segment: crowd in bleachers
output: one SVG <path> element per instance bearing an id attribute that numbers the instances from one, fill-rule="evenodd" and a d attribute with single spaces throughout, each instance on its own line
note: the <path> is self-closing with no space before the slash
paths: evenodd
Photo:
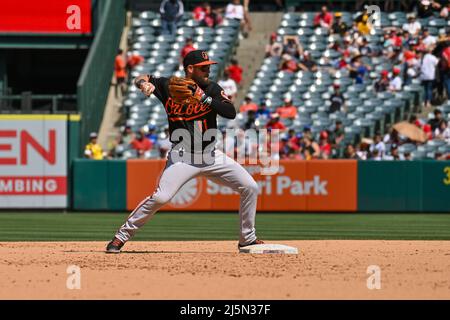
<path id="1" fill-rule="evenodd" d="M 241 110 L 241 126 L 252 127 L 249 121 L 256 123 L 261 127 L 280 122 L 284 131 L 279 158 L 312 159 L 346 158 L 384 160 L 402 160 L 428 158 L 441 159 L 450 159 L 450 145 L 448 125 L 450 108 L 449 65 L 450 24 L 448 20 L 448 6 L 419 1 L 416 10 L 407 14 L 402 12 L 382 13 L 378 21 L 371 25 L 368 12 L 353 13 L 336 11 L 333 15 L 326 6 L 318 13 L 285 13 L 278 32 L 271 34 L 266 50 L 266 59 L 255 79 Z M 398 132 L 394 124 L 406 120 L 424 133 L 426 140 L 415 137 L 414 128 L 409 127 Z M 257 111 L 260 105 L 269 110 L 268 116 L 261 116 Z M 290 105 L 290 112 L 282 113 L 284 104 Z M 414 114 L 426 113 L 425 117 L 418 119 Z"/>
<path id="2" fill-rule="evenodd" d="M 342 158 L 368 160 L 404 160 L 428 158 L 450 159 L 450 131 L 448 124 L 450 117 L 450 26 L 447 7 L 432 1 L 418 0 L 413 12 L 381 13 L 372 25 L 369 12 L 335 12 L 324 6 L 320 12 L 285 12 L 279 30 L 270 35 L 266 50 L 266 57 L 249 90 L 235 122 L 219 118 L 219 128 L 266 129 L 280 129 L 282 134 L 279 149 L 279 159 L 325 159 Z M 236 60 L 232 61 L 232 49 L 239 33 L 246 35 L 251 29 L 247 8 L 237 19 L 226 15 L 228 8 L 213 8 L 207 3 L 198 6 L 192 13 L 184 12 L 178 19 L 175 32 L 162 28 L 162 19 L 155 13 L 144 12 L 134 19 L 130 40 L 131 53 L 144 58 L 128 68 L 128 73 L 131 77 L 144 72 L 165 76 L 183 74 L 179 66 L 184 54 L 197 48 L 208 50 L 211 58 L 220 62 L 212 72 L 212 78 L 218 82 L 233 101 L 242 80 L 242 68 Z M 145 99 L 130 86 L 124 101 L 127 119 L 120 135 L 111 147 L 107 157 L 120 158 L 138 157 L 145 158 L 165 157 L 169 144 L 164 109 L 155 98 Z M 407 130 L 400 130 L 395 124 L 404 120 L 421 131 L 427 138 L 419 139 Z M 238 6 L 240 1 L 233 1 L 229 4 Z"/>

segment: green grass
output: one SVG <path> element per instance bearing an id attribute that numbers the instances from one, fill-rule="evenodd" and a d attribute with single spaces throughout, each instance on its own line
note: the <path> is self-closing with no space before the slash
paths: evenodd
<path id="1" fill-rule="evenodd" d="M 330 214 L 318 213 L 307 214 L 265 213 L 258 213 L 256 226 L 259 238 L 270 240 L 339 239 L 433 240 L 450 240 L 450 214 L 369 214 L 353 213 L 349 214 L 339 213 Z M 0 241 L 66 241 L 109 240 L 127 217 L 128 213 L 43 213 L 1 212 L 0 217 Z M 139 240 L 236 240 L 238 236 L 238 214 L 226 213 L 159 213 L 142 228 L 134 239 Z"/>

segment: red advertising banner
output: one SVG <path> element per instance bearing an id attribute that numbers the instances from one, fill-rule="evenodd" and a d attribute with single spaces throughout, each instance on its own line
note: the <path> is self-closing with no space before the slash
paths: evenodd
<path id="1" fill-rule="evenodd" d="M 280 160 L 279 172 L 275 175 L 261 175 L 258 166 L 245 166 L 248 172 L 252 175 L 259 186 L 257 211 L 357 211 L 357 161 L 352 160 L 308 161 L 300 161 Z M 229 188 L 200 177 L 191 180 L 185 184 L 171 200 L 168 204 L 163 207 L 161 211 L 189 211 L 193 210 L 204 211 L 237 211 L 239 207 L 239 195 Z M 127 207 L 130 211 L 144 198 L 151 195 L 157 186 L 158 179 L 164 168 L 165 161 L 128 160 L 127 165 Z"/>
<path id="2" fill-rule="evenodd" d="M 67 115 L 0 115 L 0 208 L 67 208 Z"/>
<path id="3" fill-rule="evenodd" d="M 15 0 L 2 0 L 0 14 L 0 32 L 5 33 L 91 33 L 91 0 L 23 0 L 19 1 Z"/>

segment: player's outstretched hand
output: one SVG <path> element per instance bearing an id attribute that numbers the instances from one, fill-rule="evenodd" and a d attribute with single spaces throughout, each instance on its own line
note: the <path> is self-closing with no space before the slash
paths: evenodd
<path id="1" fill-rule="evenodd" d="M 147 97 L 151 95 L 154 91 L 155 90 L 155 86 L 150 82 L 149 83 L 150 77 L 147 75 L 139 75 L 134 81 L 135 86 L 141 90 Z"/>

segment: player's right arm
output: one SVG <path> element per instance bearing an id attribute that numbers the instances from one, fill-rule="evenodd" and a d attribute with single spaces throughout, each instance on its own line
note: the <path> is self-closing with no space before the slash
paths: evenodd
<path id="1" fill-rule="evenodd" d="M 139 75 L 134 81 L 135 86 L 139 89 L 148 97 L 155 91 L 155 87 L 150 81 L 150 75 Z"/>

